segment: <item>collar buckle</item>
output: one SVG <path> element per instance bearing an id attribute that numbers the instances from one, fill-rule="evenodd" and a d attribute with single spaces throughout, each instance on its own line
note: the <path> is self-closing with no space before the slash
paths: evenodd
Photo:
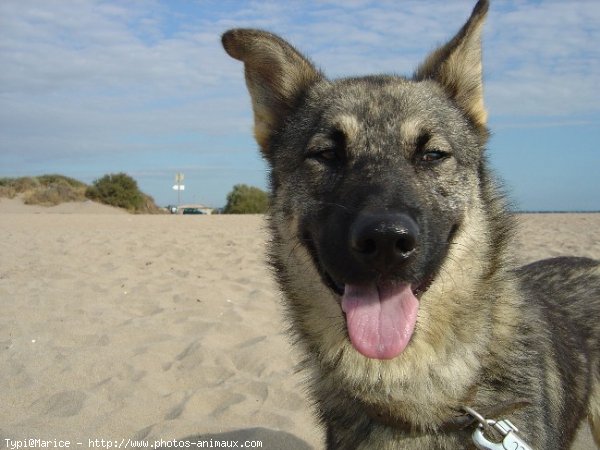
<path id="1" fill-rule="evenodd" d="M 495 420 L 487 419 L 473 409 L 465 406 L 464 410 L 476 420 L 478 424 L 472 435 L 473 441 L 478 449 L 483 450 L 533 450 L 517 433 L 519 429 L 508 420 Z M 488 439 L 487 435 L 492 439 L 496 439 L 497 435 L 500 435 L 501 442 L 497 442 L 493 440 Z"/>

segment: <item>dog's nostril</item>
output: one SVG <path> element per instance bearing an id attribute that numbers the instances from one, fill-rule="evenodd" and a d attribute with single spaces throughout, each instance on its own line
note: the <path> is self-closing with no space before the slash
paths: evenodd
<path id="1" fill-rule="evenodd" d="M 399 237 L 396 241 L 395 249 L 403 255 L 407 255 L 414 251 L 416 247 L 416 241 L 415 237 L 408 233 Z"/>

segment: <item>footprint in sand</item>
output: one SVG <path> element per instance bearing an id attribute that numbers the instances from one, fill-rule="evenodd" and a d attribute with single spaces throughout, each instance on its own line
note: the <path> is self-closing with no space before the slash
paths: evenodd
<path id="1" fill-rule="evenodd" d="M 84 392 L 70 390 L 60 392 L 53 395 L 47 400 L 46 405 L 45 412 L 47 415 L 61 417 L 69 417 L 77 415 L 82 409 L 87 396 Z"/>

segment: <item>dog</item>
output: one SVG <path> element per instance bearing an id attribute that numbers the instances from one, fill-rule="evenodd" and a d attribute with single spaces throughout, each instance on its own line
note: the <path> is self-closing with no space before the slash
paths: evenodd
<path id="1" fill-rule="evenodd" d="M 587 417 L 596 441 L 600 445 L 600 262 L 591 259 L 568 257 L 540 261 L 520 268 L 513 262 L 514 222 L 499 185 L 486 162 L 485 147 L 489 134 L 482 86 L 481 31 L 489 6 L 487 0 L 479 0 L 467 22 L 452 39 L 431 53 L 410 77 L 380 75 L 329 80 L 312 62 L 280 37 L 262 30 L 232 29 L 221 36 L 227 54 L 243 62 L 253 110 L 255 138 L 270 168 L 269 260 L 284 297 L 286 315 L 293 340 L 304 356 L 301 366 L 307 373 L 308 389 L 325 432 L 327 449 L 473 449 L 478 435 L 477 448 L 526 449 L 520 439 L 534 449 L 569 449 L 580 423 Z"/>

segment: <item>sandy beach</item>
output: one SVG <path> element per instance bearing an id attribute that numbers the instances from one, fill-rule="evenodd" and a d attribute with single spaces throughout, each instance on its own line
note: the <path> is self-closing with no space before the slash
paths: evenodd
<path id="1" fill-rule="evenodd" d="M 35 439 L 70 442 L 70 448 L 131 447 L 134 440 L 171 448 L 175 442 L 217 439 L 250 443 L 261 440 L 264 449 L 323 449 L 321 430 L 317 428 L 302 386 L 302 375 L 293 371 L 298 355 L 293 351 L 284 332 L 279 295 L 266 267 L 264 252 L 267 237 L 263 216 L 216 216 L 132 215 L 90 202 L 60 205 L 50 208 L 23 205 L 19 200 L 0 199 L 0 365 L 3 371 L 0 380 L 0 448 L 8 448 L 18 440 Z M 523 263 L 546 257 L 570 254 L 600 258 L 600 214 L 519 214 L 520 229 L 517 259 Z M 594 450 L 587 427 L 580 434 L 575 450 Z"/>

